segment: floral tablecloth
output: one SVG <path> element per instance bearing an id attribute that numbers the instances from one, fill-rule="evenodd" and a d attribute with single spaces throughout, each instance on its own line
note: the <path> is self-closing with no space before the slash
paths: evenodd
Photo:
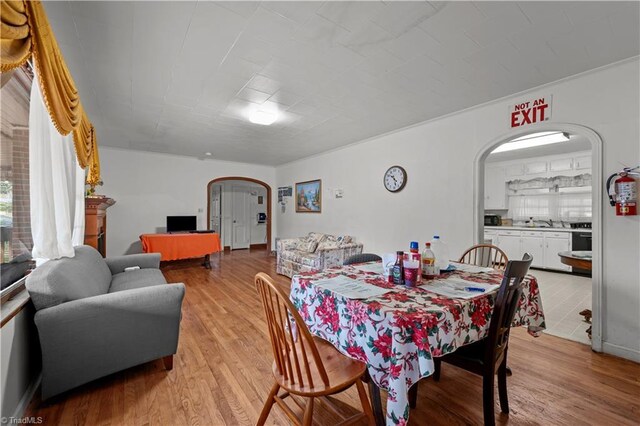
<path id="1" fill-rule="evenodd" d="M 383 276 L 358 269 L 355 265 L 296 275 L 292 279 L 290 298 L 313 334 L 330 342 L 344 354 L 366 363 L 371 377 L 379 387 L 388 391 L 386 422 L 393 425 L 404 425 L 409 419 L 408 389 L 420 379 L 434 373 L 433 358 L 455 351 L 460 346 L 480 340 L 487 335 L 496 293 L 483 294 L 468 300 L 446 298 L 420 288 L 408 288 L 387 283 Z M 537 335 L 545 328 L 544 317 L 539 290 L 535 277 L 528 275 L 523 282 L 523 292 L 512 326 L 528 326 L 530 334 Z M 363 300 L 351 300 L 313 285 L 315 280 L 337 276 L 343 275 L 381 287 L 393 289 L 388 294 Z M 465 280 L 490 284 L 500 284 L 503 272 L 474 274 L 455 271 L 453 274 Z"/>

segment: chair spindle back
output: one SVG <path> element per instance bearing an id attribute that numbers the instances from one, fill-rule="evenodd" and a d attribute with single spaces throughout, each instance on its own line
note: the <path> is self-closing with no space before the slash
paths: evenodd
<path id="1" fill-rule="evenodd" d="M 275 362 L 279 374 L 288 382 L 302 387 L 306 386 L 313 388 L 321 383 L 314 383 L 314 379 L 320 379 L 325 386 L 329 387 L 329 380 L 323 363 L 312 336 L 303 320 L 285 293 L 276 286 L 271 277 L 264 273 L 258 273 L 255 277 L 256 288 L 261 298 L 264 309 Z M 310 365 L 309 359 L 315 361 Z"/>
<path id="2" fill-rule="evenodd" d="M 484 267 L 490 267 L 495 269 L 504 270 L 508 261 L 506 254 L 501 249 L 496 246 L 488 244 L 479 244 L 470 248 L 460 257 L 459 261 L 460 263 L 471 264 Z"/>

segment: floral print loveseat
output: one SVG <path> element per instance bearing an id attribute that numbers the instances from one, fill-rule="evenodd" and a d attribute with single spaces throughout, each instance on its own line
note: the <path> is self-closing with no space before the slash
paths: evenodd
<path id="1" fill-rule="evenodd" d="M 310 232 L 306 237 L 278 240 L 276 245 L 277 265 L 277 273 L 290 277 L 300 272 L 319 271 L 332 267 L 342 265 L 346 259 L 353 255 L 362 253 L 363 244 L 354 242 L 352 236 L 336 236 L 322 233 Z"/>

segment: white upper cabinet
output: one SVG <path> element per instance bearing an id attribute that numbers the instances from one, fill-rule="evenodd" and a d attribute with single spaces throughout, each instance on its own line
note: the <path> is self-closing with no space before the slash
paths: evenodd
<path id="1" fill-rule="evenodd" d="M 590 155 L 587 155 L 583 156 L 575 157 L 574 162 L 574 168 L 577 170 L 582 170 L 591 169 L 592 167 L 592 156 Z"/>
<path id="2" fill-rule="evenodd" d="M 525 175 L 538 174 L 547 172 L 547 161 L 536 161 L 532 162 L 529 162 L 524 165 L 524 171 Z"/>
<path id="3" fill-rule="evenodd" d="M 549 171 L 554 172 L 568 171 L 572 169 L 573 163 L 573 157 L 569 157 L 565 158 L 556 159 L 549 161 Z"/>
<path id="4" fill-rule="evenodd" d="M 485 172 L 485 203 L 484 208 L 490 210 L 496 210 L 507 209 L 506 192 L 506 188 L 505 169 L 502 167 L 486 167 Z"/>

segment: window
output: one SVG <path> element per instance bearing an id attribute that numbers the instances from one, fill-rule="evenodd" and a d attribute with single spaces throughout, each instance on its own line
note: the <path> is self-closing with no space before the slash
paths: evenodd
<path id="1" fill-rule="evenodd" d="M 2 291 L 24 276 L 32 265 L 31 257 L 32 241 L 30 222 L 29 167 L 29 135 L 28 131 L 30 90 L 32 82 L 32 74 L 28 68 L 22 68 L 2 74 L 2 86 L 0 90 L 1 123 L 0 142 L 0 229 L 1 236 L 0 251 L 0 267 L 1 285 Z"/>

